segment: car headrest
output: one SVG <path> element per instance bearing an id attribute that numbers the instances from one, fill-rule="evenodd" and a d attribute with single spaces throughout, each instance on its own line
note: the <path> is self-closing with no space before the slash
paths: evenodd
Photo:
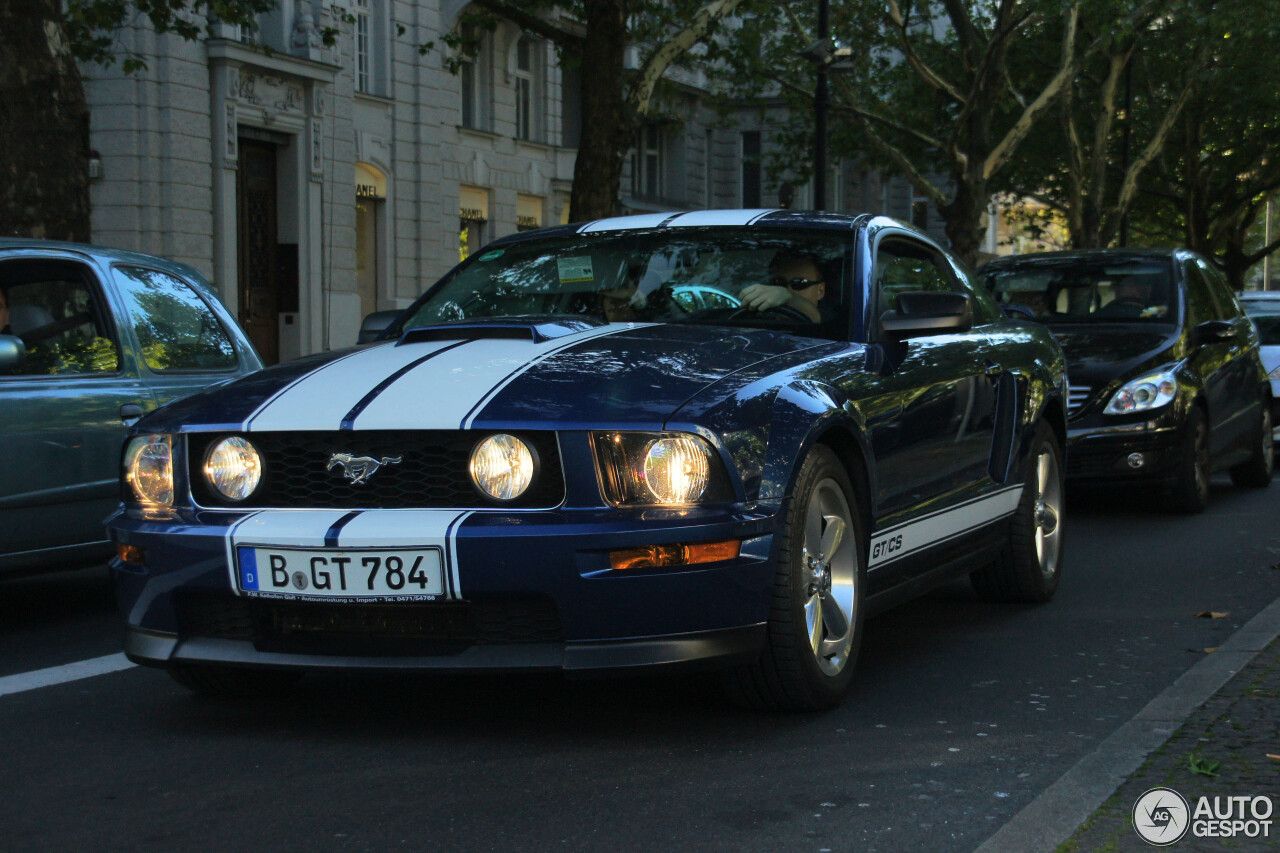
<path id="1" fill-rule="evenodd" d="M 55 322 L 53 316 L 45 309 L 39 306 L 31 305 L 12 305 L 9 310 L 10 326 L 13 334 L 20 336 Z"/>

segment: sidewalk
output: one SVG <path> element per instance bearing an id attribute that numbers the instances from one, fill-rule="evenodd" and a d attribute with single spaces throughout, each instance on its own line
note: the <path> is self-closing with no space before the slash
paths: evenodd
<path id="1" fill-rule="evenodd" d="M 1280 598 L 1267 607 L 1108 738 L 979 847 L 977 853 L 1094 853 L 1098 851 L 1229 851 L 1280 850 L 1280 757 L 1280 729 Z M 1138 822 L 1155 843 L 1147 843 L 1135 828 L 1134 811 L 1141 798 Z"/>
<path id="2" fill-rule="evenodd" d="M 1257 832 L 1256 837 L 1199 837 L 1191 830 L 1168 849 L 1191 851 L 1227 851 L 1280 849 L 1280 640 L 1275 640 L 1218 692 L 1193 712 L 1182 727 L 1088 819 L 1070 839 L 1057 848 L 1060 853 L 1071 851 L 1141 851 L 1155 849 L 1134 830 L 1132 811 L 1143 793 L 1158 786 L 1173 789 L 1186 800 L 1194 817 L 1200 796 L 1209 798 L 1209 807 L 1216 805 L 1225 810 L 1227 796 L 1270 797 L 1276 813 L 1270 816 L 1269 837 L 1262 836 L 1263 826 L 1246 827 Z M 1165 833 L 1172 839 L 1180 829 L 1171 824 Z M 1216 772 L 1216 776 L 1193 772 L 1193 761 L 1200 770 Z M 1255 816 L 1246 808 L 1246 819 L 1253 820 Z"/>

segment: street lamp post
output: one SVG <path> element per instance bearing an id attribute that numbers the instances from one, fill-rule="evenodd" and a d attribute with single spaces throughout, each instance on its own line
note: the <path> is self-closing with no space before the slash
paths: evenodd
<path id="1" fill-rule="evenodd" d="M 817 64 L 817 77 L 814 98 L 814 114 L 815 118 L 813 163 L 814 169 L 814 183 L 813 206 L 815 210 L 826 210 L 826 156 L 828 97 L 828 71 L 829 59 L 824 56 Z M 818 9 L 817 32 L 818 41 L 825 50 L 829 42 L 829 0 L 819 0 Z"/>

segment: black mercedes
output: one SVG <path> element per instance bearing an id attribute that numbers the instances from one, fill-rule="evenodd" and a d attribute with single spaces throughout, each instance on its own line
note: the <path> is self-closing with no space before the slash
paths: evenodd
<path id="1" fill-rule="evenodd" d="M 1008 313 L 1047 325 L 1068 355 L 1069 399 L 1068 478 L 1078 482 L 1159 488 L 1169 509 L 1195 513 L 1206 508 L 1210 473 L 1226 469 L 1237 486 L 1266 487 L 1272 478 L 1273 453 L 1270 385 L 1259 355 L 1259 338 L 1237 299 L 1219 272 L 1199 254 L 1181 249 L 1143 250 L 1124 249 L 1040 253 L 995 259 L 982 266 L 980 277 Z"/>

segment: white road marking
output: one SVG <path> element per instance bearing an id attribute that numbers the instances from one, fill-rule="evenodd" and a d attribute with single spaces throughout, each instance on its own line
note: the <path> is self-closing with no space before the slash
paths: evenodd
<path id="1" fill-rule="evenodd" d="M 133 668 L 137 665 L 129 661 L 123 653 L 110 655 L 30 672 L 0 677 L 0 696 L 18 693 Z"/>

